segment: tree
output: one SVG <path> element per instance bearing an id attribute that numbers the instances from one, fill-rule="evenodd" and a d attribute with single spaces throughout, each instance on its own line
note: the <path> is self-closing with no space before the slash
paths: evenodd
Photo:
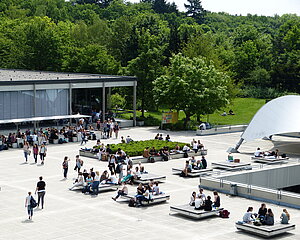
<path id="1" fill-rule="evenodd" d="M 191 58 L 185 57 L 181 54 L 177 54 L 171 58 L 171 64 L 167 69 L 166 74 L 158 78 L 154 82 L 154 93 L 157 103 L 163 104 L 168 106 L 172 109 L 178 110 L 183 110 L 186 116 L 184 124 L 186 126 L 192 115 L 197 114 L 210 114 L 224 107 L 229 103 L 230 95 L 230 86 L 231 82 L 229 77 L 224 73 L 216 69 L 212 63 L 207 63 L 203 57 Z"/>
<path id="2" fill-rule="evenodd" d="M 184 4 L 184 5 L 187 10 L 186 15 L 195 19 L 199 24 L 203 23 L 205 12 L 206 12 L 202 6 L 201 0 L 188 0 L 189 4 Z"/>

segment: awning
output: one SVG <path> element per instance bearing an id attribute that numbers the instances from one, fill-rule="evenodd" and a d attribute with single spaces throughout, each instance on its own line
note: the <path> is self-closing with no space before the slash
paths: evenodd
<path id="1" fill-rule="evenodd" d="M 88 115 L 75 114 L 77 115 L 68 115 L 52 116 L 42 117 L 24 118 L 16 119 L 0 120 L 0 124 L 15 123 L 32 122 L 36 122 L 50 120 L 70 119 L 87 118 L 92 117 Z"/>

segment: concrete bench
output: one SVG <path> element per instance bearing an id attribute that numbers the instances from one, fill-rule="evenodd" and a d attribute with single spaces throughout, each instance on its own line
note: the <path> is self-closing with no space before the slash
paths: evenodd
<path id="1" fill-rule="evenodd" d="M 260 226 L 256 226 L 252 224 L 245 223 L 241 224 L 237 223 L 235 225 L 238 230 L 240 230 L 253 234 L 261 236 L 267 238 L 287 232 L 295 229 L 295 224 L 282 224 L 278 222 L 271 226 L 264 225 Z"/>
<path id="2" fill-rule="evenodd" d="M 258 157 L 251 157 L 251 161 L 252 160 L 256 162 L 268 164 L 271 164 L 284 163 L 289 159 L 288 157 L 282 158 L 283 157 L 278 158 L 274 158 Z"/>
<path id="3" fill-rule="evenodd" d="M 168 194 L 162 193 L 164 194 L 155 195 L 151 195 L 152 197 L 153 198 L 149 201 L 142 201 L 142 204 L 145 205 L 149 205 L 156 204 L 168 201 L 170 199 L 170 195 Z M 130 194 L 126 195 L 120 197 L 129 201 L 130 199 L 135 198 L 135 194 Z"/>
<path id="4" fill-rule="evenodd" d="M 99 186 L 98 191 L 101 192 L 110 191 L 114 191 L 118 190 L 118 185 L 110 184 L 99 184 Z M 79 186 L 77 187 L 76 187 L 72 190 L 81 190 L 85 187 L 83 186 Z"/>
<path id="5" fill-rule="evenodd" d="M 223 208 L 213 209 L 212 211 L 196 210 L 195 210 L 194 206 L 190 206 L 189 204 L 184 204 L 186 205 L 174 206 L 170 206 L 170 211 L 176 213 L 177 213 L 186 217 L 194 219 L 201 219 L 219 215 L 219 212 L 223 210 Z"/>
<path id="6" fill-rule="evenodd" d="M 231 162 L 225 161 L 223 162 L 211 163 L 212 167 L 215 168 L 226 170 L 240 170 L 245 169 L 249 170 L 252 169 L 251 164 L 252 163 L 243 163 Z"/>
<path id="7" fill-rule="evenodd" d="M 142 177 L 138 179 L 134 179 L 133 182 L 138 184 L 141 183 L 144 185 L 150 183 L 151 179 L 152 180 L 155 182 L 164 182 L 166 180 L 166 176 L 162 175 L 158 175 L 146 173 L 142 173 L 141 176 Z"/>
<path id="8" fill-rule="evenodd" d="M 187 173 L 188 177 L 197 177 L 201 175 L 206 175 L 212 172 L 214 170 L 211 168 L 205 168 L 207 169 L 202 169 L 198 170 L 192 169 L 192 171 Z M 179 174 L 181 173 L 183 169 L 181 168 L 172 168 L 173 175 L 174 174 Z"/>

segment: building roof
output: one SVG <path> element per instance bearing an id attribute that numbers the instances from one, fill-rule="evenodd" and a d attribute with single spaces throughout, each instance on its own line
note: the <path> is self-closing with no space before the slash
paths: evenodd
<path id="1" fill-rule="evenodd" d="M 293 95 L 289 95 L 274 99 L 266 104 L 257 112 L 244 132 L 241 137 L 246 141 L 250 141 L 270 136 L 270 135 L 286 133 L 293 132 L 300 132 L 300 113 L 299 109 L 300 105 L 300 96 Z"/>
<path id="2" fill-rule="evenodd" d="M 136 81 L 136 77 L 130 76 L 103 75 L 99 74 L 77 73 L 54 72 L 40 71 L 19 70 L 15 69 L 0 69 L 0 85 L 28 84 L 37 83 L 55 83 L 84 82 L 104 82 L 127 81 Z"/>

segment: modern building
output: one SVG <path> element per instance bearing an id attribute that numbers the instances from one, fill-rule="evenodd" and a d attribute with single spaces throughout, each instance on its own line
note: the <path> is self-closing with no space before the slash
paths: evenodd
<path id="1" fill-rule="evenodd" d="M 83 114 L 84 105 L 91 108 L 91 97 L 93 97 L 98 111 L 106 112 L 112 87 L 133 87 L 133 123 L 135 126 L 136 114 L 136 91 L 137 81 L 136 77 L 93 74 L 77 73 L 64 73 L 54 72 L 34 71 L 7 69 L 0 69 L 0 123 L 12 122 L 16 119 L 27 119 L 41 117 L 65 116 L 79 113 Z M 103 120 L 106 114 L 102 114 Z"/>

